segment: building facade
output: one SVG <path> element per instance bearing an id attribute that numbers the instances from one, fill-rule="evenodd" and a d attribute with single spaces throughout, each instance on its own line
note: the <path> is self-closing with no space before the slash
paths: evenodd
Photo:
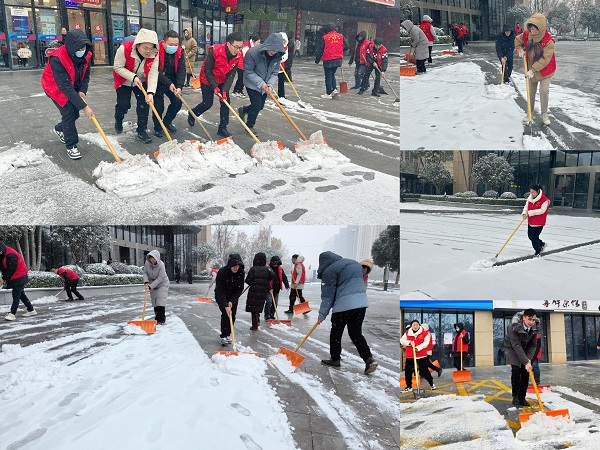
<path id="1" fill-rule="evenodd" d="M 319 31 L 325 23 L 334 22 L 351 42 L 357 32 L 366 29 L 372 37 L 379 35 L 389 42 L 399 37 L 400 20 L 395 0 L 350 0 L 343 2 L 323 2 L 316 0 L 253 0 L 239 1 L 237 6 L 228 12 L 220 4 L 220 0 L 0 0 L 0 47 L 2 55 L 0 70 L 13 70 L 42 67 L 47 63 L 46 51 L 54 40 L 61 39 L 61 28 L 84 30 L 93 45 L 94 54 L 92 64 L 97 65 L 112 65 L 116 50 L 127 36 L 143 27 L 156 31 L 160 39 L 168 29 L 183 34 L 184 28 L 191 28 L 198 43 L 198 59 L 202 58 L 209 46 L 218 43 L 224 43 L 227 35 L 233 31 L 241 31 L 245 39 L 254 34 L 266 36 L 271 33 L 292 30 L 302 43 L 301 54 L 313 54 Z"/>
<path id="2" fill-rule="evenodd" d="M 539 319 L 543 350 L 541 362 L 560 364 L 570 361 L 600 359 L 600 350 L 596 349 L 597 340 L 600 334 L 600 301 L 558 300 L 499 301 L 485 300 L 462 300 L 449 301 L 427 300 L 400 300 L 401 334 L 414 318 L 429 325 L 434 341 L 432 360 L 438 359 L 442 367 L 452 367 L 452 360 L 449 356 L 455 323 L 461 322 L 470 334 L 471 340 L 464 362 L 466 367 L 478 367 L 506 365 L 503 343 L 507 327 L 516 313 L 528 308 L 536 310 Z"/>

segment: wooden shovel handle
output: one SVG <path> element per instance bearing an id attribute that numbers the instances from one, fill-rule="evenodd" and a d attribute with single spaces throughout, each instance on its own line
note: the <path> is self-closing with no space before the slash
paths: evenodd
<path id="1" fill-rule="evenodd" d="M 121 163 L 121 160 L 114 149 L 104 132 L 96 118 L 93 114 L 92 119 L 92 120 L 108 147 L 111 152 L 117 163 Z M 88 106 L 87 102 L 84 98 L 83 100 L 87 107 Z"/>
<path id="2" fill-rule="evenodd" d="M 144 322 L 147 299 L 149 292 L 149 287 L 146 283 L 145 285 L 145 289 L 144 302 L 142 316 L 142 322 L 143 320 Z"/>
<path id="3" fill-rule="evenodd" d="M 307 139 L 305 135 L 302 132 L 297 126 L 289 115 L 282 106 L 277 99 L 270 90 L 265 91 L 268 93 L 271 98 L 276 104 L 288 120 L 299 134 L 304 141 L 308 140 Z"/>
<path id="4" fill-rule="evenodd" d="M 235 337 L 233 323 L 231 314 L 228 315 L 229 319 L 230 327 L 232 339 L 232 346 L 234 351 L 238 351 L 236 350 Z"/>
<path id="5" fill-rule="evenodd" d="M 221 101 L 225 104 L 238 120 L 240 122 L 255 141 L 257 143 L 261 143 L 258 139 L 246 124 L 237 113 L 231 106 L 227 100 L 223 98 L 221 94 L 217 94 Z"/>
<path id="6" fill-rule="evenodd" d="M 180 93 L 177 96 L 184 105 L 190 114 L 194 117 L 195 121 L 199 124 L 211 142 L 212 141 L 214 140 L 212 138 L 204 126 L 188 104 Z"/>
<path id="7" fill-rule="evenodd" d="M 169 141 L 172 141 L 172 139 L 162 120 L 155 107 L 153 103 L 149 103 L 150 106 L 152 110 L 160 124 L 165 134 Z M 143 86 L 140 85 L 140 89 L 144 95 L 144 97 L 148 95 L 146 91 Z"/>
<path id="8" fill-rule="evenodd" d="M 277 310 L 277 306 L 272 289 L 270 292 L 272 299 L 276 314 L 276 317 L 279 322 L 278 312 Z"/>
<path id="9" fill-rule="evenodd" d="M 294 352 L 297 352 L 308 338 L 316 328 L 319 324 L 319 322 L 317 321 L 306 335 L 295 349 Z"/>
<path id="10" fill-rule="evenodd" d="M 528 371 L 536 394 L 540 409 L 541 412 L 545 411 L 544 410 L 537 386 L 533 373 L 531 369 L 528 370 Z"/>
<path id="11" fill-rule="evenodd" d="M 284 67 L 283 62 L 280 66 L 288 82 L 291 86 L 297 98 L 300 99 L 299 95 L 292 82 Z"/>

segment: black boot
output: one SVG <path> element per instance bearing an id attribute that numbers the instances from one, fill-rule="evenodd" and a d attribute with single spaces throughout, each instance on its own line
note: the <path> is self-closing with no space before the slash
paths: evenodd
<path id="1" fill-rule="evenodd" d="M 340 360 L 335 360 L 330 359 L 326 360 L 323 360 L 321 361 L 322 365 L 330 366 L 339 368 L 341 364 L 340 365 Z"/>
<path id="2" fill-rule="evenodd" d="M 222 127 L 219 127 L 217 133 L 217 135 L 224 137 L 228 137 L 232 135 L 231 134 L 226 127 L 226 126 Z"/>
<path id="3" fill-rule="evenodd" d="M 145 130 L 143 131 L 139 131 L 137 134 L 138 139 L 142 140 L 144 143 L 148 144 L 152 142 L 152 140 Z"/>
<path id="4" fill-rule="evenodd" d="M 374 359 L 372 356 L 365 361 L 366 367 L 365 366 L 364 374 L 368 374 L 374 372 L 378 366 L 378 364 Z"/>
<path id="5" fill-rule="evenodd" d="M 443 370 L 444 369 L 440 367 L 437 371 L 438 375 L 439 378 L 442 374 Z"/>
<path id="6" fill-rule="evenodd" d="M 188 114 L 188 119 L 187 117 L 188 124 L 191 128 L 192 127 L 195 125 L 195 120 L 192 114 Z"/>
<path id="7" fill-rule="evenodd" d="M 531 404 L 527 401 L 525 397 L 522 397 L 518 399 L 519 403 L 519 406 L 523 406 L 523 407 L 527 406 L 531 406 Z"/>
<path id="8" fill-rule="evenodd" d="M 121 117 L 122 118 L 115 117 L 115 130 L 117 134 L 119 134 L 123 132 L 123 118 Z"/>
<path id="9" fill-rule="evenodd" d="M 259 313 L 251 313 L 252 323 L 250 330 L 254 331 L 258 330 L 259 322 Z"/>
<path id="10" fill-rule="evenodd" d="M 512 405 L 517 406 L 517 407 L 520 406 L 519 401 L 519 400 L 518 396 L 513 396 Z"/>

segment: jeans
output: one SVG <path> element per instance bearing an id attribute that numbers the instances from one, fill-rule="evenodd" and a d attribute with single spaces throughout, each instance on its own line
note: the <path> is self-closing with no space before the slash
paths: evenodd
<path id="1" fill-rule="evenodd" d="M 24 284 L 13 287 L 12 292 L 12 296 L 13 302 L 12 300 L 11 310 L 10 310 L 12 314 L 16 314 L 17 310 L 18 310 L 19 302 L 22 301 L 26 307 L 28 311 L 33 311 L 34 309 L 24 291 L 25 285 Z"/>
<path id="2" fill-rule="evenodd" d="M 218 305 L 221 312 L 221 321 L 220 325 L 221 331 L 220 338 L 231 336 L 231 329 L 228 316 L 224 306 Z M 235 323 L 236 315 L 238 304 L 238 299 L 231 301 L 232 305 L 231 312 L 232 316 L 232 323 Z"/>
<path id="3" fill-rule="evenodd" d="M 145 97 L 140 89 L 136 87 L 122 86 L 116 90 L 117 98 L 117 103 L 115 107 L 115 118 L 122 121 L 125 115 L 131 107 L 131 93 L 135 94 L 136 102 L 137 126 L 136 130 L 138 133 L 146 131 L 148 122 L 148 118 L 150 107 L 146 102 Z M 147 89 L 147 84 L 143 83 L 144 89 Z"/>
<path id="4" fill-rule="evenodd" d="M 463 44 L 464 38 L 460 38 L 456 40 L 456 42 L 458 47 L 458 51 L 459 53 L 463 53 Z"/>
<path id="5" fill-rule="evenodd" d="M 335 74 L 337 70 L 337 66 L 332 68 L 324 68 L 325 77 L 326 91 L 328 95 L 332 93 L 336 88 L 337 87 L 337 83 L 335 78 Z"/>
<path id="6" fill-rule="evenodd" d="M 540 253 L 544 243 L 539 237 L 543 229 L 543 226 L 539 226 L 533 227 L 530 225 L 528 225 L 528 237 L 530 240 L 535 251 L 536 255 Z"/>
<path id="7" fill-rule="evenodd" d="M 267 320 L 273 316 L 274 316 L 274 310 L 273 303 L 271 295 L 271 293 L 268 293 L 265 300 L 264 315 L 265 320 Z"/>
<path id="8" fill-rule="evenodd" d="M 244 113 L 247 113 L 246 125 L 251 129 L 255 124 L 259 113 L 264 107 L 267 95 L 264 91 L 262 93 L 251 88 L 247 88 L 247 93 L 249 97 L 251 102 L 250 106 L 244 106 Z"/>
<path id="9" fill-rule="evenodd" d="M 419 73 L 424 73 L 426 72 L 425 59 L 421 60 L 416 60 L 416 65 L 418 74 Z"/>
<path id="10" fill-rule="evenodd" d="M 66 147 L 69 148 L 73 148 L 78 142 L 78 134 L 75 122 L 80 116 L 79 110 L 69 101 L 62 107 L 56 102 L 54 102 L 61 114 L 61 121 L 55 126 L 55 130 L 63 133 Z"/>
<path id="11" fill-rule="evenodd" d="M 199 116 L 211 108 L 213 104 L 214 96 L 214 89 L 210 85 L 206 85 L 203 83 L 201 83 L 202 98 L 202 102 L 193 108 L 192 109 L 195 115 Z M 229 110 L 226 105 L 222 102 L 220 102 L 220 117 L 219 128 L 225 128 L 229 123 Z M 219 85 L 220 89 L 224 85 Z M 229 99 L 228 92 L 226 98 Z"/>
<path id="12" fill-rule="evenodd" d="M 67 296 L 69 300 L 73 300 L 73 294 L 75 294 L 79 300 L 83 300 L 84 298 L 77 289 L 77 284 L 78 286 L 79 279 L 74 279 L 76 280 L 68 280 L 65 285 L 65 290 L 67 294 Z"/>
<path id="13" fill-rule="evenodd" d="M 164 92 L 160 87 L 154 97 L 154 106 L 160 116 L 163 117 L 164 107 L 164 100 L 165 94 L 169 99 L 170 103 L 166 113 L 162 119 L 165 124 L 171 124 L 182 107 L 182 102 L 174 93 L 169 90 L 165 91 Z M 153 116 L 154 130 L 156 131 L 163 130 L 158 120 L 154 114 Z"/>
<path id="14" fill-rule="evenodd" d="M 369 347 L 362 333 L 362 325 L 366 311 L 366 307 L 335 313 L 331 315 L 332 326 L 330 334 L 330 351 L 331 359 L 335 361 L 340 360 L 342 351 L 341 342 L 343 333 L 346 326 L 348 327 L 348 335 L 357 349 L 360 356 L 365 362 L 372 357 Z"/>
<path id="15" fill-rule="evenodd" d="M 364 83 L 364 75 L 367 68 L 368 67 L 364 64 L 356 64 L 355 70 L 354 72 L 355 84 L 354 88 L 360 88 Z M 365 90 L 369 88 L 369 82 L 368 78 L 367 78 Z"/>

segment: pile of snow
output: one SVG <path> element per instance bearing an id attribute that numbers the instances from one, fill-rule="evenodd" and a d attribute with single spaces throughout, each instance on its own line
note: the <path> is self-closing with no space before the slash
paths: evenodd
<path id="1" fill-rule="evenodd" d="M 516 438 L 525 442 L 538 442 L 541 440 L 551 440 L 554 438 L 560 438 L 564 437 L 575 430 L 575 422 L 569 418 L 562 416 L 548 416 L 542 412 L 538 412 L 530 417 L 528 421 L 522 423 L 521 428 L 516 434 Z"/>
<path id="2" fill-rule="evenodd" d="M 40 149 L 32 149 L 30 144 L 26 144 L 22 142 L 18 142 L 14 147 L 0 153 L 0 176 L 13 171 L 19 168 L 36 165 L 41 163 L 43 159 L 47 157 L 44 151 Z"/>
<path id="3" fill-rule="evenodd" d="M 528 134 L 523 134 L 523 144 L 525 150 L 547 150 L 553 148 L 552 144 L 548 140 L 544 135 L 536 136 L 532 136 Z"/>
<path id="4" fill-rule="evenodd" d="M 265 361 L 255 355 L 248 353 L 244 353 L 245 349 L 241 349 L 237 345 L 236 350 L 240 353 L 237 355 L 225 356 L 225 355 L 217 353 L 213 355 L 211 359 L 217 368 L 223 372 L 233 375 L 247 375 L 253 378 L 259 378 L 263 376 L 267 367 Z"/>
<path id="5" fill-rule="evenodd" d="M 349 158 L 345 157 L 344 155 L 328 146 L 320 129 L 309 137 L 307 141 L 302 142 L 296 145 L 296 152 L 300 158 L 311 163 L 316 166 L 326 168 L 331 168 L 336 166 L 341 163 L 350 162 Z"/>
<path id="6" fill-rule="evenodd" d="M 254 165 L 252 158 L 241 148 L 230 139 L 224 143 L 218 144 L 215 142 L 208 142 L 202 145 L 202 152 L 208 164 L 214 166 L 231 175 L 243 174 L 250 170 Z"/>
<path id="7" fill-rule="evenodd" d="M 143 329 L 141 326 L 139 326 L 131 324 L 126 324 L 123 326 L 123 330 L 124 334 L 129 335 L 146 335 L 147 333 Z"/>
<path id="8" fill-rule="evenodd" d="M 517 93 L 513 87 L 508 84 L 501 84 L 496 85 L 486 85 L 485 87 L 484 94 L 487 98 L 500 100 L 505 99 L 511 99 L 517 97 Z"/>
<path id="9" fill-rule="evenodd" d="M 165 180 L 162 172 L 159 166 L 155 163 L 146 154 L 139 154 L 124 160 L 121 163 L 101 161 L 92 174 L 96 179 L 96 185 L 101 189 L 107 192 L 111 192 L 123 197 L 130 197 L 146 195 L 160 189 L 163 185 Z"/>
<path id="10" fill-rule="evenodd" d="M 198 145 L 190 141 L 186 141 L 180 145 L 174 145 L 168 142 L 162 144 L 159 148 L 159 152 L 156 158 L 158 165 L 167 172 L 186 172 L 193 169 L 205 169 L 207 164 L 205 159 L 200 152 L 202 145 Z"/>
<path id="11" fill-rule="evenodd" d="M 259 163 L 265 167 L 287 169 L 294 166 L 300 162 L 299 158 L 287 148 L 280 148 L 278 141 L 268 141 L 266 142 L 256 143 L 251 149 L 250 153 Z"/>

